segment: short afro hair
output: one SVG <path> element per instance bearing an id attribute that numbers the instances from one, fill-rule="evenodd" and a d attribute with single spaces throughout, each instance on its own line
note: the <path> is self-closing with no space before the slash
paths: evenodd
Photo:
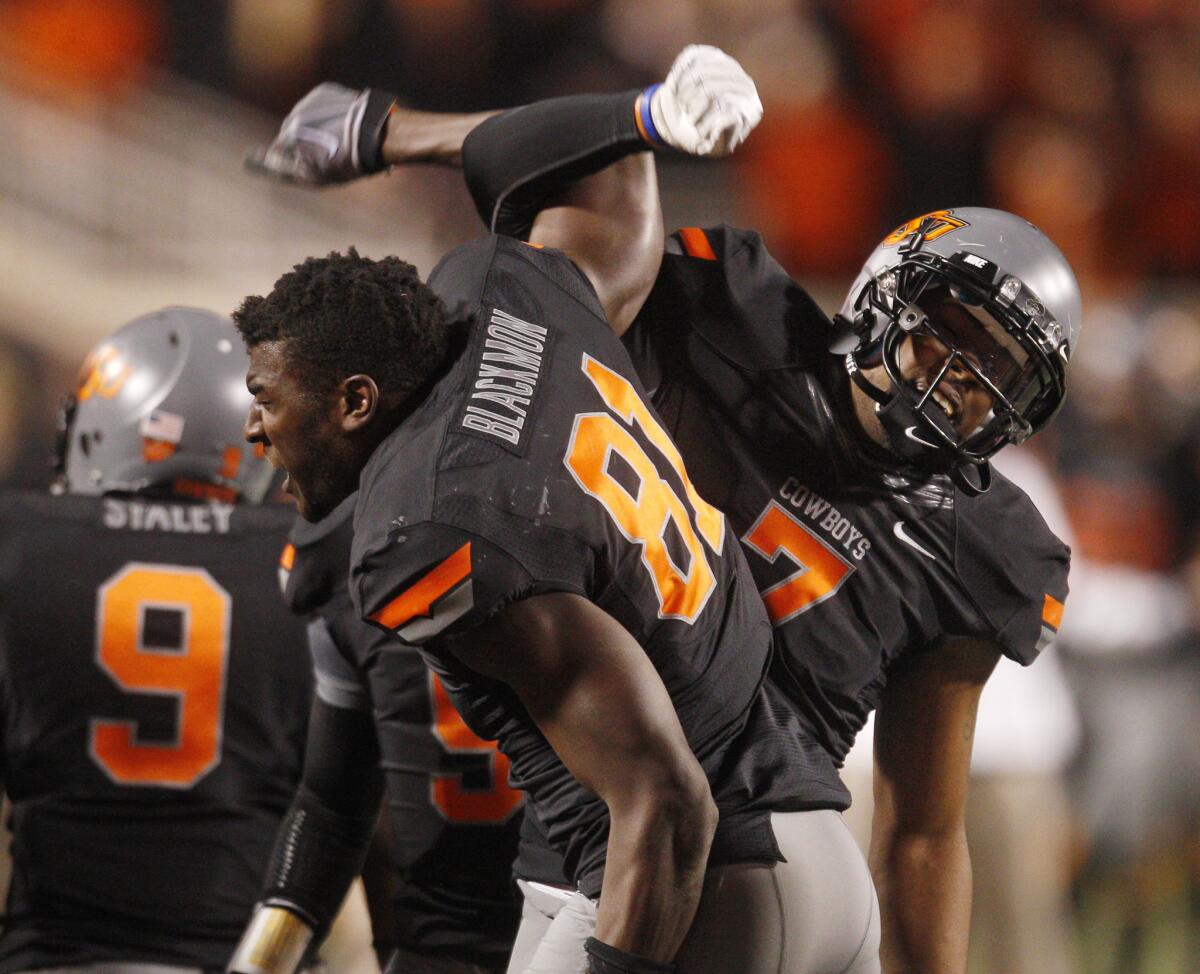
<path id="1" fill-rule="evenodd" d="M 286 355 L 316 396 L 353 374 L 371 375 L 385 399 L 397 406 L 434 375 L 448 355 L 451 329 L 443 306 L 412 265 L 393 256 L 375 260 L 361 256 L 351 246 L 346 254 L 333 252 L 323 258 L 308 258 L 277 280 L 269 296 L 249 296 L 231 316 L 249 349 L 265 342 L 287 341 Z"/>

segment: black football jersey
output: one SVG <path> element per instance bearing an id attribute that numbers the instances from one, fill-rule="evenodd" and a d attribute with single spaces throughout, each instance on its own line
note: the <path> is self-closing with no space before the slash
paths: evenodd
<path id="1" fill-rule="evenodd" d="M 564 255 L 493 235 L 451 252 L 429 280 L 466 332 L 464 349 L 424 403 L 378 448 L 361 475 L 350 582 L 360 614 L 400 640 L 380 647 L 368 664 L 372 680 L 386 685 L 408 645 L 417 646 L 477 735 L 498 743 L 511 762 L 511 782 L 524 790 L 552 845 L 564 855 L 566 878 L 592 896 L 599 893 L 608 828 L 605 805 L 571 777 L 509 687 L 466 669 L 445 645 L 446 639 L 479 624 L 511 602 L 545 592 L 570 592 L 587 598 L 618 620 L 643 645 L 676 705 L 684 733 L 707 773 L 722 814 L 711 861 L 774 861 L 778 857 L 767 814 L 793 795 L 787 751 L 776 747 L 774 715 L 763 716 L 760 689 L 769 655 L 769 623 L 724 516 L 698 496 L 583 275 Z M 750 719 L 768 721 L 760 737 L 747 732 Z"/>
<path id="2" fill-rule="evenodd" d="M 624 341 L 702 496 L 723 510 L 742 545 L 776 631 L 772 681 L 793 703 L 806 737 L 826 751 L 824 773 L 807 787 L 806 796 L 842 808 L 849 800 L 836 772 L 899 660 L 946 637 L 991 639 L 1011 658 L 1027 665 L 1055 635 L 1067 592 L 1068 550 L 1049 530 L 1027 496 L 999 474 L 983 496 L 966 495 L 947 477 L 907 476 L 850 430 L 848 379 L 841 359 L 827 352 L 831 323 L 812 300 L 769 255 L 758 234 L 725 228 L 686 228 L 671 237 L 654 290 Z"/>
<path id="3" fill-rule="evenodd" d="M 0 972 L 118 960 L 221 968 L 232 951 L 257 898 L 278 827 L 299 781 L 312 683 L 301 624 L 280 604 L 275 566 L 293 514 L 290 510 L 218 504 L 9 493 L 0 498 L 0 704 L 4 788 L 12 802 L 13 870 L 0 949 Z"/>
<path id="4" fill-rule="evenodd" d="M 391 635 L 363 622 L 353 608 L 348 586 L 355 494 L 318 524 L 297 520 L 281 561 L 285 597 L 292 610 L 308 617 L 318 695 L 332 706 L 372 711 L 385 756 L 391 835 L 398 877 L 394 919 L 397 945 L 420 952 L 436 952 L 491 965 L 503 962 L 510 952 L 520 913 L 510 877 L 519 835 L 522 795 L 507 785 L 508 759 L 490 742 L 481 740 L 464 725 L 437 676 L 427 669 L 417 650 L 397 644 Z M 387 651 L 389 666 L 372 668 L 372 660 Z M 372 671 L 377 679 L 368 684 L 360 674 Z"/>

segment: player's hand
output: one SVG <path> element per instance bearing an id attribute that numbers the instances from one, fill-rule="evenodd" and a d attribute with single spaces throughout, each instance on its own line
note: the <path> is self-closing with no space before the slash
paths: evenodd
<path id="1" fill-rule="evenodd" d="M 563 904 L 547 928 L 527 966 L 520 974 L 562 974 L 566 972 L 587 971 L 586 941 L 594 935 L 597 918 L 597 903 L 586 897 L 583 893 L 576 891 Z"/>
<path id="2" fill-rule="evenodd" d="M 276 137 L 269 145 L 256 147 L 246 157 L 246 167 L 283 181 L 318 186 L 347 182 L 385 168 L 380 157 L 380 148 L 388 115 L 396 102 L 395 96 L 375 89 L 353 90 L 334 83 L 321 83 L 296 104 L 284 120 Z"/>
<path id="3" fill-rule="evenodd" d="M 650 93 L 650 112 L 661 141 L 683 152 L 697 156 L 719 157 L 731 154 L 746 138 L 761 119 L 763 110 L 754 82 L 737 61 L 718 48 L 707 45 L 689 45 L 677 56 L 664 82 Z"/>

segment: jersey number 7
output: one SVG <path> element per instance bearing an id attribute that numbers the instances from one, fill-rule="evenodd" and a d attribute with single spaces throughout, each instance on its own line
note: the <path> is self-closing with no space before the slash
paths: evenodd
<path id="1" fill-rule="evenodd" d="M 723 515 L 699 496 L 689 478 L 677 448 L 628 380 L 585 353 L 581 368 L 608 407 L 625 425 L 608 413 L 580 413 L 575 418 L 564 461 L 580 488 L 601 503 L 623 536 L 642 547 L 642 560 L 657 593 L 659 617 L 694 623 L 715 587 L 715 576 L 702 540 L 716 556 L 722 553 L 725 525 Z M 651 458 L 627 428 L 635 425 L 672 468 L 683 487 L 691 512 L 668 482 L 660 476 Z M 610 464 L 616 455 L 638 476 L 638 486 L 632 493 L 611 473 Z M 665 537 L 670 524 L 687 553 L 686 566 L 675 563 Z"/>
<path id="2" fill-rule="evenodd" d="M 742 539 L 749 549 L 772 564 L 782 555 L 798 569 L 782 580 L 760 592 L 772 623 L 777 626 L 784 624 L 816 604 L 834 595 L 855 568 L 773 499 Z"/>

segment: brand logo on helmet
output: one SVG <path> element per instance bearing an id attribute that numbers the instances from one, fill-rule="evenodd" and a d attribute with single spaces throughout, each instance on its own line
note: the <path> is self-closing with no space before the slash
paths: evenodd
<path id="1" fill-rule="evenodd" d="M 936 210 L 911 220 L 898 227 L 881 242 L 885 247 L 899 244 L 908 237 L 917 233 L 925 221 L 932 221 L 926 228 L 923 235 L 925 241 L 933 241 L 947 233 L 968 226 L 968 222 L 952 215 L 952 210 Z"/>
<path id="2" fill-rule="evenodd" d="M 81 369 L 78 390 L 75 397 L 82 403 L 94 395 L 110 399 L 118 394 L 132 371 L 132 367 L 122 359 L 115 348 L 106 344 L 88 356 Z"/>

